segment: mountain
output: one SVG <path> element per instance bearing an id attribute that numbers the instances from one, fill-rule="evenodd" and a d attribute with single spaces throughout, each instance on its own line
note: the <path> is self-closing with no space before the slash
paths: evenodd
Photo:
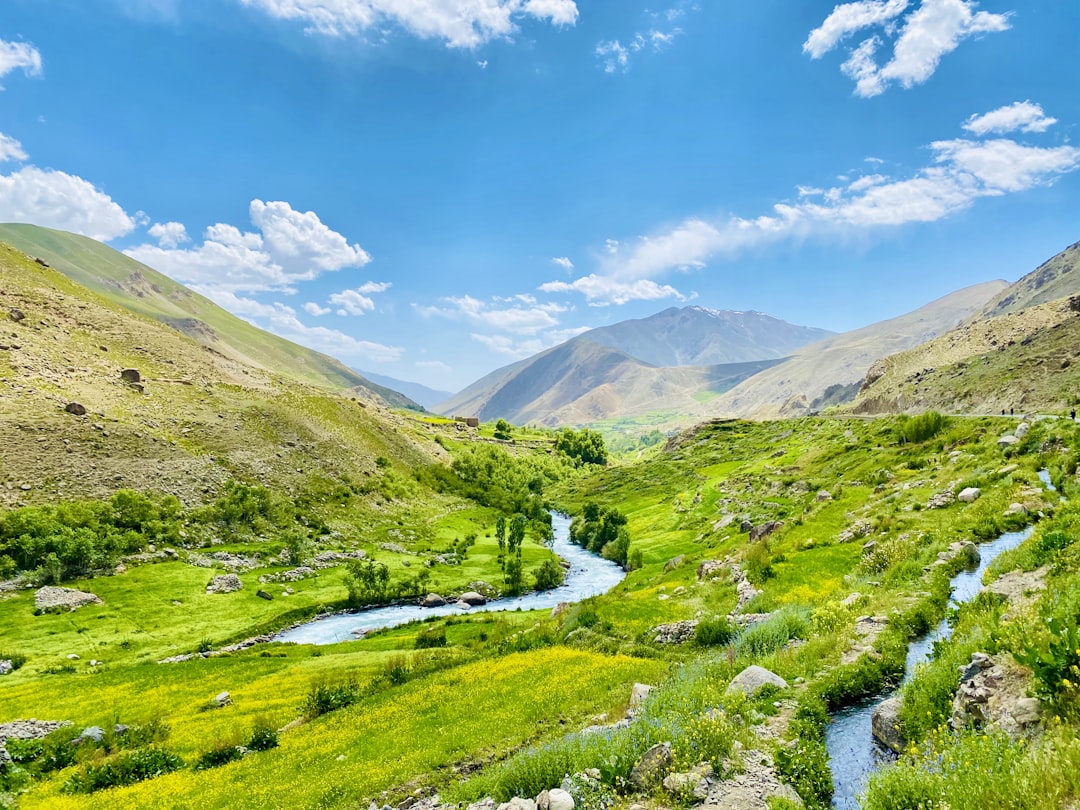
<path id="1" fill-rule="evenodd" d="M 1050 259 L 994 297 L 990 302 L 971 318 L 972 322 L 1012 312 L 1017 312 L 1029 307 L 1080 293 L 1080 243 L 1076 243 Z"/>
<path id="2" fill-rule="evenodd" d="M 476 415 L 486 420 L 501 418 L 520 424 L 535 421 L 550 425 L 577 424 L 636 416 L 658 411 L 686 412 L 749 377 L 776 364 L 792 349 L 830 333 L 825 330 L 796 326 L 758 312 L 715 311 L 700 307 L 670 308 L 648 318 L 632 320 L 592 330 L 534 356 L 494 371 L 434 408 L 443 414 Z"/>
<path id="3" fill-rule="evenodd" d="M 694 415 L 703 417 L 717 415 L 768 418 L 787 415 L 799 415 L 827 403 L 837 387 L 847 387 L 852 397 L 871 365 L 881 358 L 923 343 L 951 329 L 980 309 L 1009 285 L 1003 281 L 992 281 L 966 288 L 943 297 L 905 315 L 835 336 L 803 348 L 783 362 L 746 380 L 716 399 L 698 408 Z"/>
<path id="4" fill-rule="evenodd" d="M 209 348 L 235 360 L 309 383 L 336 390 L 351 389 L 358 394 L 396 407 L 419 408 L 417 404 L 398 392 L 371 382 L 333 358 L 264 331 L 226 311 L 209 300 L 157 271 L 95 240 L 79 235 L 27 224 L 0 224 L 0 239 L 27 254 L 41 259 L 74 281 L 133 312 L 152 318 L 181 332 Z"/>
<path id="5" fill-rule="evenodd" d="M 646 318 L 628 320 L 609 326 L 595 329 L 582 336 L 594 342 L 615 349 L 652 366 L 706 366 L 737 363 L 785 357 L 798 348 L 835 334 L 827 330 L 794 325 L 760 312 L 741 312 L 692 306 L 681 308 L 673 307 Z"/>
<path id="6" fill-rule="evenodd" d="M 434 406 L 452 396 L 452 392 L 434 389 L 419 383 L 396 379 L 389 376 L 366 371 L 357 371 L 367 380 L 378 385 L 403 394 L 426 409 Z"/>

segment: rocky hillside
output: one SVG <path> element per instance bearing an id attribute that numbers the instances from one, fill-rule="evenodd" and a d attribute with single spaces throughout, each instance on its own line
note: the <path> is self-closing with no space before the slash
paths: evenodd
<path id="1" fill-rule="evenodd" d="M 1020 311 L 1029 307 L 1080 293 L 1080 243 L 1076 243 L 1047 261 L 993 298 L 990 302 L 970 319 L 974 321 Z"/>
<path id="2" fill-rule="evenodd" d="M 832 337 L 801 349 L 784 362 L 751 377 L 699 410 L 699 414 L 769 418 L 780 416 L 797 416 L 835 402 L 830 396 L 840 388 L 849 387 L 852 395 L 872 364 L 881 358 L 926 342 L 951 329 L 980 309 L 1009 285 L 1003 281 L 993 281 L 959 290 L 905 315 Z"/>
<path id="3" fill-rule="evenodd" d="M 374 460 L 380 456 L 411 466 L 441 455 L 443 451 L 413 425 L 376 402 L 297 381 L 204 344 L 149 316 L 137 314 L 0 242 L 0 448 L 4 448 L 0 478 L 0 506 L 71 498 L 102 497 L 122 487 L 176 493 L 185 503 L 196 503 L 228 477 L 270 483 L 288 493 L 317 480 L 359 479 L 379 474 Z"/>
<path id="4" fill-rule="evenodd" d="M 830 333 L 825 330 L 796 326 L 758 312 L 715 311 L 699 307 L 672 308 L 645 319 L 632 320 L 593 330 L 535 356 L 495 371 L 435 407 L 443 414 L 477 415 L 486 420 L 501 418 L 518 423 L 534 421 L 552 425 L 588 423 L 613 418 L 626 418 L 659 411 L 690 413 L 701 403 L 774 364 L 796 348 Z"/>
<path id="5" fill-rule="evenodd" d="M 308 383 L 336 390 L 353 389 L 358 395 L 395 407 L 420 408 L 415 402 L 394 390 L 373 383 L 333 358 L 266 332 L 231 314 L 204 297 L 147 266 L 101 243 L 83 236 L 26 224 L 2 224 L 0 228 L 0 239 L 29 255 L 41 259 L 74 281 L 129 310 L 167 325 L 220 354 L 242 363 Z"/>

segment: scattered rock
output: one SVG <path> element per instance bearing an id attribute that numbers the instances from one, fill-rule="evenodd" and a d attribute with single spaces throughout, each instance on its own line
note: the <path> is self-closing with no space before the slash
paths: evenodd
<path id="1" fill-rule="evenodd" d="M 815 499 L 818 502 L 827 502 L 832 500 L 832 495 L 828 491 L 822 490 L 816 494 Z"/>
<path id="2" fill-rule="evenodd" d="M 92 726 L 84 729 L 73 741 L 73 745 L 80 745 L 87 742 L 100 743 L 103 741 L 105 733 L 101 727 L 96 726 Z"/>
<path id="3" fill-rule="evenodd" d="M 681 644 L 691 640 L 694 636 L 698 624 L 698 620 L 685 620 L 683 621 L 661 625 L 653 629 L 654 643 L 661 644 Z"/>
<path id="4" fill-rule="evenodd" d="M 731 682 L 726 691 L 727 695 L 740 690 L 748 696 L 753 696 L 758 690 L 767 685 L 773 685 L 783 689 L 789 688 L 787 682 L 779 676 L 764 668 L 756 665 L 751 665 L 738 674 Z"/>
<path id="5" fill-rule="evenodd" d="M 24 312 L 17 308 L 13 308 L 9 310 L 9 316 L 12 321 L 18 323 L 24 320 L 26 316 Z"/>
<path id="6" fill-rule="evenodd" d="M 700 579 L 710 579 L 716 576 L 728 567 L 728 562 L 724 560 L 709 559 L 702 562 L 697 569 L 697 577 Z"/>
<path id="7" fill-rule="evenodd" d="M 873 529 L 872 523 L 867 520 L 859 520 L 856 523 L 840 532 L 837 538 L 837 543 L 846 543 L 869 535 Z"/>
<path id="8" fill-rule="evenodd" d="M 226 575 L 215 576 L 206 587 L 206 593 L 211 594 L 224 594 L 236 592 L 243 588 L 243 583 L 236 574 L 224 574 Z"/>
<path id="9" fill-rule="evenodd" d="M 103 604 L 102 600 L 94 594 L 73 589 L 54 586 L 46 586 L 39 589 L 35 594 L 35 611 L 39 613 L 67 611 L 73 611 L 89 604 Z"/>
<path id="10" fill-rule="evenodd" d="M 647 697 L 655 688 L 654 686 L 645 684 L 635 683 L 632 688 L 629 704 L 631 709 L 639 708 L 644 702 Z"/>
<path id="11" fill-rule="evenodd" d="M 926 509 L 936 509 L 948 507 L 955 501 L 955 495 L 950 491 L 944 491 L 931 497 L 927 503 Z"/>
<path id="12" fill-rule="evenodd" d="M 782 521 L 771 521 L 751 528 L 749 535 L 750 542 L 755 542 L 769 536 L 777 531 L 785 525 Z"/>
<path id="13" fill-rule="evenodd" d="M 548 791 L 548 805 L 547 810 L 574 810 L 575 806 L 575 800 L 568 792 L 560 788 L 555 788 Z M 540 803 L 538 799 L 538 808 Z"/>
<path id="14" fill-rule="evenodd" d="M 469 606 L 481 606 L 486 604 L 487 598 L 481 593 L 474 591 L 471 591 L 464 593 L 459 597 L 459 601 Z"/>
<path id="15" fill-rule="evenodd" d="M 36 739 L 42 739 L 60 728 L 71 725 L 70 721 L 44 721 L 33 719 L 27 720 L 16 720 L 0 724 L 0 738 L 25 740 Z"/>
<path id="16" fill-rule="evenodd" d="M 385 542 L 387 543 L 381 543 L 379 547 L 382 550 L 399 554 L 410 554 L 409 550 L 398 544 Z"/>
<path id="17" fill-rule="evenodd" d="M 1020 440 L 1014 435 L 1009 434 L 1001 437 L 997 441 L 997 445 L 1001 448 L 1005 449 L 1016 445 Z"/>
<path id="18" fill-rule="evenodd" d="M 957 496 L 958 500 L 964 503 L 972 503 L 978 499 L 981 495 L 981 490 L 976 487 L 968 487 L 961 491 Z"/>
<path id="19" fill-rule="evenodd" d="M 420 603 L 422 607 L 428 608 L 444 606 L 448 603 L 446 599 L 437 593 L 429 593 Z"/>
<path id="20" fill-rule="evenodd" d="M 227 691 L 223 691 L 213 698 L 212 703 L 217 707 L 224 707 L 232 704 L 231 694 Z"/>
<path id="21" fill-rule="evenodd" d="M 1026 670 L 997 663 L 987 653 L 975 652 L 969 664 L 960 668 L 961 679 L 954 701 L 950 724 L 955 731 L 971 726 L 996 726 L 1015 740 L 1025 736 L 1041 722 L 1041 705 L 1038 699 L 1027 696 L 1032 681 Z"/>
<path id="22" fill-rule="evenodd" d="M 776 797 L 785 799 L 800 808 L 804 804 L 792 787 L 780 782 L 770 755 L 762 751 L 750 750 L 743 754 L 744 768 L 725 781 L 711 780 L 707 797 L 702 808 L 722 807 L 726 810 L 765 810 L 770 806 L 769 799 Z"/>
<path id="23" fill-rule="evenodd" d="M 714 774 L 712 766 L 707 763 L 703 763 L 688 772 L 672 773 L 665 777 L 662 782 L 664 789 L 679 799 L 695 799 L 702 802 L 707 798 L 710 786 L 710 779 Z"/>
<path id="24" fill-rule="evenodd" d="M 893 697 L 882 702 L 873 710 L 871 718 L 871 728 L 873 737 L 885 746 L 896 752 L 901 752 L 906 745 L 906 741 L 900 730 L 900 719 L 899 715 L 902 704 L 902 697 Z"/>
<path id="25" fill-rule="evenodd" d="M 671 769 L 673 758 L 671 742 L 663 742 L 653 746 L 644 753 L 631 772 L 628 781 L 631 787 L 638 792 L 646 792 L 662 782 L 663 778 Z"/>
<path id="26" fill-rule="evenodd" d="M 85 415 L 87 412 L 85 407 L 80 402 L 70 402 L 65 408 L 66 412 L 74 415 L 81 416 Z"/>

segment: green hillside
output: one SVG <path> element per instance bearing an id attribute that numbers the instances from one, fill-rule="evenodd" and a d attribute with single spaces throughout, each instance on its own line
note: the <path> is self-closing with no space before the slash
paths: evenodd
<path id="1" fill-rule="evenodd" d="M 371 382 L 333 358 L 264 331 L 226 311 L 209 300 L 147 266 L 99 242 L 83 236 L 27 224 L 0 224 L 0 240 L 9 243 L 30 256 L 40 258 L 73 280 L 132 311 L 159 321 L 236 360 L 305 382 L 337 390 L 355 388 L 392 406 L 419 409 L 418 405 L 399 393 Z"/>

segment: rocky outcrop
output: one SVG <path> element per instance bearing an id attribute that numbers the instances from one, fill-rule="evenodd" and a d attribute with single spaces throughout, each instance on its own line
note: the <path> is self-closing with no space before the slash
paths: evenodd
<path id="1" fill-rule="evenodd" d="M 35 594 L 35 611 L 38 613 L 72 611 L 91 604 L 102 604 L 102 600 L 94 594 L 73 589 L 53 586 L 46 586 L 39 589 Z"/>
<path id="2" fill-rule="evenodd" d="M 631 787 L 638 792 L 646 792 L 659 785 L 671 769 L 673 761 L 671 742 L 663 742 L 653 746 L 645 752 L 630 773 L 628 781 Z"/>
<path id="3" fill-rule="evenodd" d="M 744 768 L 725 781 L 710 780 L 706 800 L 695 808 L 708 808 L 717 807 L 726 810 L 767 810 L 772 798 L 783 798 L 799 807 L 803 807 L 803 802 L 794 790 L 780 781 L 771 756 L 763 751 L 751 750 L 744 753 Z"/>
<path id="4" fill-rule="evenodd" d="M 1029 735 L 1041 722 L 1041 705 L 1039 700 L 1027 696 L 1031 683 L 1030 677 L 1024 669 L 996 662 L 991 656 L 981 652 L 974 652 L 970 663 L 961 668 L 961 680 L 953 704 L 950 725 L 956 730 L 971 727 L 993 726 L 1003 731 L 1015 740 Z"/>
<path id="5" fill-rule="evenodd" d="M 660 625 L 652 630 L 654 643 L 661 644 L 682 644 L 693 639 L 699 622 L 695 620 L 686 620 L 678 622 Z"/>
<path id="6" fill-rule="evenodd" d="M 788 688 L 787 682 L 781 677 L 762 667 L 755 665 L 751 665 L 738 674 L 730 683 L 726 690 L 727 695 L 739 691 L 751 697 L 762 688 L 767 685 L 772 685 L 782 689 Z"/>
<path id="7" fill-rule="evenodd" d="M 972 541 L 958 541 L 949 545 L 948 549 L 939 553 L 936 560 L 924 570 L 930 571 L 936 568 L 950 565 L 961 558 L 965 565 L 974 566 L 978 564 L 981 558 L 977 546 Z"/>
<path id="8" fill-rule="evenodd" d="M 763 539 L 774 533 L 784 526 L 783 521 L 771 521 L 754 527 L 750 530 L 749 537 L 750 541 L 753 542 Z"/>
<path id="9" fill-rule="evenodd" d="M 33 719 L 27 720 L 16 720 L 0 724 L 0 738 L 25 740 L 40 739 L 63 727 L 71 725 L 70 721 L 45 721 Z"/>
<path id="10" fill-rule="evenodd" d="M 1025 610 L 1036 602 L 1040 595 L 1046 588 L 1046 578 L 1049 572 L 1049 566 L 1044 566 L 1034 571 L 1013 571 L 1003 575 L 984 589 L 1005 599 L 1009 604 L 1009 608 L 1002 617 L 1003 621 L 1019 612 Z"/>
<path id="11" fill-rule="evenodd" d="M 893 697 L 882 702 L 873 710 L 871 718 L 871 729 L 874 738 L 884 746 L 899 753 L 906 747 L 906 741 L 900 729 L 900 711 L 902 704 L 902 697 Z"/>
<path id="12" fill-rule="evenodd" d="M 948 507 L 955 502 L 955 495 L 950 491 L 943 491 L 932 496 L 926 504 L 926 509 L 936 509 Z"/>
<path id="13" fill-rule="evenodd" d="M 858 617 L 855 624 L 855 638 L 850 648 L 844 652 L 841 658 L 841 664 L 851 664 L 858 660 L 863 654 L 868 654 L 875 658 L 879 657 L 874 647 L 875 642 L 888 625 L 888 619 L 883 616 L 867 616 Z"/>
<path id="14" fill-rule="evenodd" d="M 729 562 L 726 560 L 709 559 L 702 562 L 697 569 L 697 575 L 698 579 L 705 580 L 717 578 L 728 568 Z"/>
<path id="15" fill-rule="evenodd" d="M 236 592 L 243 588 L 243 584 L 239 577 L 235 574 L 224 574 L 226 575 L 215 576 L 206 587 L 206 594 L 226 594 Z"/>
<path id="16" fill-rule="evenodd" d="M 662 783 L 665 790 L 677 799 L 703 801 L 707 799 L 714 771 L 711 765 L 707 763 L 702 763 L 688 772 L 671 773 L 663 779 Z"/>

